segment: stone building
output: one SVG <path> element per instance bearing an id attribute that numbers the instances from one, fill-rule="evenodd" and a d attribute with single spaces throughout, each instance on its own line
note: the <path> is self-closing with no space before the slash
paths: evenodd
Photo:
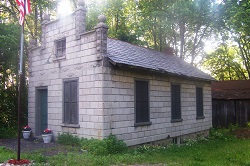
<path id="1" fill-rule="evenodd" d="M 99 22 L 92 31 L 86 32 L 85 27 L 86 9 L 83 1 L 79 1 L 77 10 L 70 15 L 51 22 L 46 16 L 42 24 L 42 37 L 41 46 L 29 45 L 29 114 L 28 121 L 35 136 L 39 136 L 46 127 L 52 129 L 55 137 L 60 133 L 65 132 L 77 135 L 81 137 L 102 139 L 111 133 L 125 141 L 128 146 L 168 139 L 176 141 L 189 136 L 207 132 L 212 125 L 211 81 L 213 78 L 175 56 L 169 55 L 114 39 L 107 38 L 108 27 L 105 23 L 105 17 L 102 15 L 98 17 Z"/>

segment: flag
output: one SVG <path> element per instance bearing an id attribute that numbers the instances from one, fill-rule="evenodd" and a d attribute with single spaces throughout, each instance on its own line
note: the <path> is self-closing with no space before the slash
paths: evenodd
<path id="1" fill-rule="evenodd" d="M 24 20 L 25 16 L 26 15 L 30 13 L 31 13 L 31 11 L 30 0 L 16 0 L 17 5 L 18 4 L 20 12 L 19 23 L 21 25 L 23 25 Z"/>

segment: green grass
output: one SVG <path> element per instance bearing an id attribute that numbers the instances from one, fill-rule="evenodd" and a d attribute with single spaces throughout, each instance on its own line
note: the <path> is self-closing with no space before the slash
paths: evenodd
<path id="1" fill-rule="evenodd" d="M 1 146 L 0 147 L 0 163 L 5 161 L 9 159 L 12 159 L 16 157 L 16 153 L 15 153 L 12 151 L 6 149 L 5 147 Z"/>
<path id="2" fill-rule="evenodd" d="M 206 142 L 199 143 L 191 146 L 172 146 L 165 149 L 161 148 L 152 148 L 144 152 L 138 152 L 135 150 L 130 150 L 129 152 L 122 154 L 111 155 L 101 156 L 99 155 L 95 156 L 87 153 L 83 154 L 70 153 L 66 155 L 59 155 L 49 158 L 49 162 L 52 165 L 65 165 L 69 164 L 74 165 L 79 165 L 79 163 L 83 163 L 83 165 L 107 165 L 136 164 L 152 164 L 163 163 L 167 165 L 179 165 L 212 166 L 221 166 L 225 165 L 240 166 L 250 166 L 250 140 L 245 140 L 233 139 L 228 141 L 222 140 L 213 140 Z"/>
<path id="3" fill-rule="evenodd" d="M 44 165 L 45 162 L 47 162 L 51 165 L 55 166 L 68 165 L 76 166 L 81 165 L 119 165 L 126 164 L 124 165 L 133 164 L 156 164 L 161 163 L 170 166 L 174 165 L 175 166 L 183 165 L 192 166 L 238 166 L 250 166 L 250 139 L 237 139 L 232 136 L 222 136 L 218 133 L 214 135 L 216 138 L 209 140 L 204 140 L 200 142 L 192 142 L 185 145 L 177 146 L 173 145 L 168 147 L 161 147 L 157 146 L 153 147 L 144 146 L 134 149 L 130 149 L 122 153 L 101 155 L 101 154 L 96 155 L 90 152 L 82 152 L 78 150 L 71 150 L 66 154 L 59 154 L 54 156 L 48 157 L 44 157 L 40 152 L 29 154 L 21 154 L 23 158 L 27 158 L 35 161 L 36 165 Z M 15 157 L 15 153 L 7 150 L 2 147 L 0 149 L 0 163 L 9 159 Z M 78 146 L 73 148 L 79 148 Z"/>

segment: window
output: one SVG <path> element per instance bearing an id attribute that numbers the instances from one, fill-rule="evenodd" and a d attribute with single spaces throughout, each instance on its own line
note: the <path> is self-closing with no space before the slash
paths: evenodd
<path id="1" fill-rule="evenodd" d="M 175 122 L 182 121 L 181 116 L 181 98 L 180 85 L 172 84 L 171 85 L 171 120 L 172 118 L 171 122 Z"/>
<path id="2" fill-rule="evenodd" d="M 66 54 L 66 39 L 64 39 L 56 41 L 56 57 L 64 57 Z"/>
<path id="3" fill-rule="evenodd" d="M 76 80 L 66 80 L 68 81 L 64 81 L 64 113 L 64 118 L 63 122 L 66 124 L 78 124 L 78 92 L 78 81 Z"/>
<path id="4" fill-rule="evenodd" d="M 197 118 L 204 118 L 203 107 L 203 88 L 199 87 L 196 87 L 196 106 Z"/>
<path id="5" fill-rule="evenodd" d="M 149 91 L 148 82 L 146 81 L 135 81 L 135 117 L 136 121 L 135 126 L 140 125 L 147 125 L 151 124 L 149 114 Z"/>

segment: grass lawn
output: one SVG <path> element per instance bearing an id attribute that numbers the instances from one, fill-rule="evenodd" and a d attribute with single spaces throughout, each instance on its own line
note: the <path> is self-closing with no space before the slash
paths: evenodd
<path id="1" fill-rule="evenodd" d="M 21 154 L 22 158 L 26 158 L 34 161 L 38 165 L 43 165 L 47 162 L 54 166 L 71 165 L 115 165 L 150 164 L 157 164 L 161 163 L 169 166 L 174 165 L 180 165 L 209 166 L 221 166 L 225 165 L 230 166 L 230 165 L 235 166 L 250 166 L 250 139 L 238 139 L 231 136 L 222 136 L 214 139 L 207 140 L 198 142 L 192 141 L 188 142 L 184 145 L 179 146 L 173 145 L 166 147 L 152 147 L 144 146 L 134 149 L 130 149 L 122 154 L 104 155 L 96 155 L 89 153 L 79 151 L 79 149 L 72 151 L 72 149 L 66 154 L 59 154 L 54 156 L 48 157 L 42 156 L 40 151 L 30 154 L 29 153 Z M 0 146 L 0 163 L 5 161 L 11 158 L 15 158 L 16 156 L 15 152 L 7 150 Z"/>

